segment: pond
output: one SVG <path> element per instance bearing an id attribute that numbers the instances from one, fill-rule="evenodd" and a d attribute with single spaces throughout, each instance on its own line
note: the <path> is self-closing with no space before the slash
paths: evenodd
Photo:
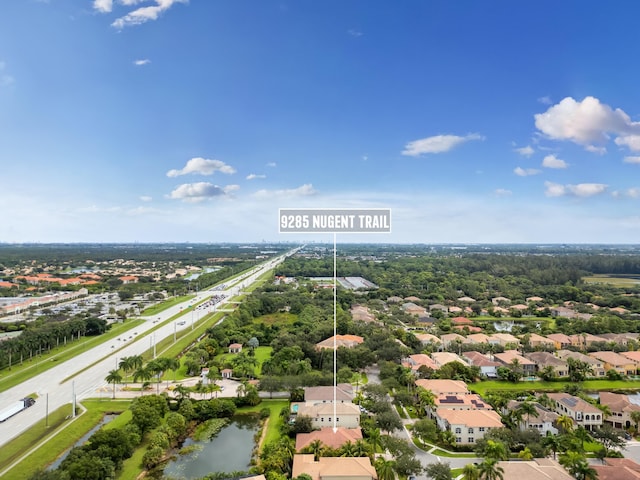
<path id="1" fill-rule="evenodd" d="M 233 417 L 231 422 L 214 437 L 205 441 L 196 441 L 190 438 L 184 442 L 183 447 L 196 446 L 195 450 L 186 455 L 178 455 L 176 459 L 168 462 L 164 470 L 164 479 L 193 479 L 200 478 L 212 472 L 222 472 L 245 471 L 249 470 L 254 443 L 254 436 L 260 425 L 260 421 L 257 416 L 245 415 L 238 415 Z"/>

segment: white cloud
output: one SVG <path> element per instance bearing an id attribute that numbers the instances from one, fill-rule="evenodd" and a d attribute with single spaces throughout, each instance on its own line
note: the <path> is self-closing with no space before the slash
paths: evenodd
<path id="1" fill-rule="evenodd" d="M 587 145 L 584 149 L 590 152 L 602 155 L 604 155 L 607 151 L 606 147 L 591 145 Z"/>
<path id="2" fill-rule="evenodd" d="M 640 148 L 640 123 L 631 121 L 630 117 L 621 109 L 613 109 L 596 98 L 589 96 L 578 102 L 570 97 L 565 98 L 557 104 L 550 107 L 546 112 L 534 115 L 536 127 L 544 134 L 553 139 L 560 140 L 568 140 L 586 147 L 591 151 L 602 153 L 602 147 L 591 145 L 595 143 L 602 144 L 608 142 L 611 135 L 617 136 L 616 141 L 617 145 L 627 145 L 630 149 Z"/>
<path id="3" fill-rule="evenodd" d="M 412 141 L 406 144 L 405 148 L 402 152 L 402 155 L 411 156 L 420 156 L 421 154 L 438 153 L 446 152 L 463 143 L 473 140 L 484 140 L 484 136 L 475 133 L 464 136 L 450 135 L 439 135 Z"/>
<path id="4" fill-rule="evenodd" d="M 627 190 L 626 194 L 630 197 L 636 199 L 636 198 L 640 198 L 640 188 L 631 188 Z"/>
<path id="5" fill-rule="evenodd" d="M 530 157 L 535 151 L 530 145 L 526 145 L 528 146 L 517 148 L 515 150 L 516 152 L 521 155 L 526 157 Z"/>
<path id="6" fill-rule="evenodd" d="M 556 197 L 568 195 L 579 197 L 589 197 L 600 194 L 605 192 L 608 186 L 606 184 L 592 183 L 585 183 L 573 185 L 572 184 L 564 185 L 547 181 L 545 184 L 546 189 L 544 194 L 549 197 Z"/>
<path id="7" fill-rule="evenodd" d="M 266 178 L 266 175 L 260 174 L 248 174 L 246 178 L 247 180 L 262 179 Z"/>
<path id="8" fill-rule="evenodd" d="M 636 135 L 632 135 L 622 136 L 615 139 L 615 143 L 618 145 L 622 145 L 626 146 L 631 150 L 635 152 L 640 152 L 640 134 Z"/>
<path id="9" fill-rule="evenodd" d="M 519 176 L 525 177 L 526 176 L 530 176 L 539 174 L 541 171 L 537 169 L 530 168 L 528 169 L 524 169 L 520 167 L 516 167 L 514 170 L 514 173 Z"/>
<path id="10" fill-rule="evenodd" d="M 544 97 L 540 97 L 536 100 L 540 103 L 546 105 L 551 105 L 552 103 L 552 101 L 550 97 L 548 96 L 542 96 Z"/>
<path id="11" fill-rule="evenodd" d="M 134 60 L 133 64 L 137 66 L 142 66 L 150 64 L 152 62 L 148 59 L 136 59 L 138 60 Z"/>
<path id="12" fill-rule="evenodd" d="M 626 163 L 635 164 L 640 164 L 640 156 L 626 156 L 623 161 Z"/>
<path id="13" fill-rule="evenodd" d="M 188 174 L 211 175 L 218 171 L 227 174 L 232 174 L 236 172 L 236 170 L 222 161 L 213 159 L 205 159 L 200 157 L 196 157 L 189 160 L 183 169 L 179 170 L 173 169 L 167 172 L 167 177 L 175 177 Z"/>
<path id="14" fill-rule="evenodd" d="M 564 169 L 568 167 L 568 165 L 565 161 L 558 158 L 554 155 L 548 155 L 543 158 L 542 166 L 546 168 L 557 169 Z"/>
<path id="15" fill-rule="evenodd" d="M 354 37 L 359 37 L 363 35 L 363 34 L 360 30 L 354 29 L 349 29 L 348 32 L 348 34 Z"/>
<path id="16" fill-rule="evenodd" d="M 266 166 L 272 168 L 274 168 L 278 165 L 274 162 L 270 162 L 266 164 Z"/>
<path id="17" fill-rule="evenodd" d="M 144 202 L 149 202 L 153 200 L 154 199 L 150 196 L 140 196 L 139 199 Z"/>
<path id="18" fill-rule="evenodd" d="M 293 189 L 269 190 L 260 190 L 254 193 L 255 198 L 268 199 L 276 197 L 281 198 L 302 197 L 315 195 L 318 192 L 314 189 L 312 184 L 305 184 L 301 186 Z"/>
<path id="19" fill-rule="evenodd" d="M 112 11 L 113 5 L 113 0 L 94 0 L 93 4 L 93 8 L 98 11 L 102 13 L 108 13 Z"/>
<path id="20" fill-rule="evenodd" d="M 154 0 L 157 5 L 140 7 L 117 19 L 110 25 L 117 29 L 122 29 L 128 26 L 134 26 L 142 24 L 152 20 L 156 20 L 159 18 L 160 14 L 167 10 L 176 3 L 188 3 L 188 0 Z M 125 5 L 130 6 L 135 5 L 142 2 L 135 0 L 126 0 L 119 2 Z"/>
<path id="21" fill-rule="evenodd" d="M 186 184 L 182 184 L 175 188 L 168 196 L 168 198 L 181 200 L 186 202 L 195 203 L 203 201 L 212 198 L 225 196 L 239 189 L 239 185 L 231 185 L 224 187 L 217 186 L 207 182 L 197 182 L 199 183 Z"/>
<path id="22" fill-rule="evenodd" d="M 504 197 L 513 195 L 511 190 L 499 188 L 494 191 L 494 194 L 499 197 Z"/>

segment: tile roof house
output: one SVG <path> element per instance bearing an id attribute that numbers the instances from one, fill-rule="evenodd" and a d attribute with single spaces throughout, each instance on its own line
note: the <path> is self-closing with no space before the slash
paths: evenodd
<path id="1" fill-rule="evenodd" d="M 485 355 L 479 352 L 475 351 L 468 351 L 462 353 L 462 357 L 465 358 L 470 365 L 479 367 L 482 375 L 483 375 L 489 378 L 497 378 L 497 368 L 503 364 L 494 361 L 490 359 Z"/>
<path id="2" fill-rule="evenodd" d="M 614 428 L 626 429 L 636 424 L 631 417 L 631 413 L 635 411 L 640 413 L 640 405 L 631 402 L 628 395 L 602 391 L 599 395 L 600 404 L 608 406 L 611 411 L 611 415 L 605 418 L 604 422 L 612 424 Z"/>
<path id="3" fill-rule="evenodd" d="M 444 334 L 440 336 L 440 338 L 444 347 L 447 348 L 452 344 L 454 344 L 457 342 L 463 343 L 465 339 L 465 337 L 456 333 L 450 333 L 448 334 Z"/>
<path id="4" fill-rule="evenodd" d="M 338 403 L 334 405 L 332 401 L 327 403 L 320 403 L 312 405 L 306 404 L 299 404 L 297 414 L 311 417 L 312 425 L 313 429 L 319 429 L 325 427 L 333 427 L 334 407 L 335 406 L 335 424 L 337 427 L 352 428 L 357 428 L 360 424 L 360 410 L 358 406 L 352 403 Z"/>
<path id="5" fill-rule="evenodd" d="M 496 305 L 505 304 L 510 304 L 511 302 L 511 300 L 510 299 L 503 296 L 498 296 L 500 297 L 495 297 L 491 299 L 492 304 L 498 306 Z"/>
<path id="6" fill-rule="evenodd" d="M 448 363 L 455 362 L 459 362 L 465 366 L 469 366 L 467 362 L 457 354 L 450 352 L 431 352 L 431 357 L 434 362 L 439 368 Z"/>
<path id="7" fill-rule="evenodd" d="M 533 348 L 555 348 L 555 342 L 548 338 L 540 335 L 536 333 L 528 334 L 528 341 L 529 345 Z M 527 336 L 523 336 L 523 343 L 525 338 Z"/>
<path id="8" fill-rule="evenodd" d="M 610 351 L 601 351 L 589 353 L 589 356 L 600 360 L 604 363 L 604 367 L 606 371 L 613 369 L 617 372 L 623 375 L 635 375 L 638 367 L 637 363 L 629 358 L 620 354 Z"/>
<path id="9" fill-rule="evenodd" d="M 503 469 L 503 480 L 574 480 L 574 477 L 569 474 L 559 463 L 552 459 L 548 458 L 539 458 L 529 461 L 499 461 L 497 465 Z M 601 476 L 598 480 L 603 480 Z"/>
<path id="10" fill-rule="evenodd" d="M 515 350 L 508 350 L 501 353 L 497 353 L 493 355 L 494 360 L 500 363 L 505 366 L 509 367 L 513 365 L 515 359 L 518 363 L 523 372 L 524 376 L 534 376 L 536 372 L 536 366 L 534 362 L 526 358 L 521 355 Z"/>
<path id="11" fill-rule="evenodd" d="M 335 341 L 336 345 L 339 349 L 339 347 L 351 348 L 360 344 L 364 341 L 363 337 L 355 335 L 335 335 Z M 329 349 L 334 349 L 334 338 L 333 336 L 316 344 L 316 350 Z"/>
<path id="12" fill-rule="evenodd" d="M 310 404 L 333 402 L 334 396 L 334 391 L 333 386 L 316 386 L 314 387 L 304 387 L 304 397 L 305 403 Z M 353 385 L 346 383 L 338 383 L 336 386 L 335 397 L 338 402 L 351 402 L 355 396 L 353 390 Z"/>
<path id="13" fill-rule="evenodd" d="M 407 302 L 402 305 L 402 308 L 407 314 L 414 315 L 418 316 L 427 314 L 427 310 L 425 307 L 419 306 L 412 302 Z"/>
<path id="14" fill-rule="evenodd" d="M 436 422 L 442 430 L 448 430 L 452 432 L 456 439 L 456 444 L 474 444 L 492 429 L 503 427 L 500 415 L 496 412 L 492 410 L 456 410 L 440 408 L 436 410 L 435 416 Z"/>
<path id="15" fill-rule="evenodd" d="M 582 399 L 565 393 L 548 393 L 547 395 L 554 403 L 554 411 L 560 415 L 566 415 L 572 418 L 575 423 L 584 427 L 589 430 L 602 425 L 603 421 L 603 414 L 598 408 Z"/>
<path id="16" fill-rule="evenodd" d="M 607 339 L 587 333 L 580 333 L 582 334 L 570 335 L 572 342 L 572 346 L 583 349 L 585 349 L 597 343 L 608 343 Z"/>
<path id="17" fill-rule="evenodd" d="M 550 334 L 545 337 L 554 342 L 556 350 L 565 349 L 571 346 L 572 344 L 571 338 L 567 335 L 560 333 L 553 333 L 555 334 Z"/>
<path id="18" fill-rule="evenodd" d="M 296 437 L 296 451 L 300 451 L 306 447 L 315 440 L 319 440 L 322 444 L 333 449 L 337 449 L 348 442 L 354 443 L 358 440 L 362 439 L 362 432 L 360 427 L 351 429 L 343 428 L 339 428 L 334 432 L 332 427 L 327 427 L 319 430 L 315 430 L 309 433 L 299 433 Z"/>
<path id="19" fill-rule="evenodd" d="M 604 377 L 606 375 L 606 371 L 604 367 L 604 363 L 596 358 L 590 356 L 582 353 L 568 350 L 560 350 L 555 353 L 560 358 L 566 360 L 569 358 L 587 363 L 591 366 L 591 373 L 588 374 L 589 377 L 598 378 Z"/>
<path id="20" fill-rule="evenodd" d="M 452 324 L 455 325 L 472 325 L 473 321 L 468 318 L 462 316 L 458 316 L 451 319 Z"/>
<path id="21" fill-rule="evenodd" d="M 508 333 L 496 333 L 490 336 L 489 343 L 502 345 L 504 348 L 508 345 L 520 345 L 520 340 L 514 336 Z"/>
<path id="22" fill-rule="evenodd" d="M 435 363 L 429 355 L 423 354 L 413 354 L 408 357 L 403 363 L 403 365 L 408 367 L 415 371 L 417 371 L 423 366 L 436 370 L 439 369 L 439 365 Z"/>
<path id="23" fill-rule="evenodd" d="M 562 378 L 568 376 L 568 365 L 566 361 L 555 356 L 548 352 L 533 352 L 527 353 L 524 356 L 536 364 L 536 372 L 539 373 L 547 367 L 551 366 L 555 372 L 556 376 Z"/>
<path id="24" fill-rule="evenodd" d="M 477 300 L 468 296 L 464 296 L 457 299 L 458 302 L 469 303 L 475 303 L 476 301 Z"/>
<path id="25" fill-rule="evenodd" d="M 418 386 L 430 391 L 437 396 L 443 394 L 455 395 L 460 394 L 470 394 L 466 383 L 460 380 L 434 379 L 419 379 L 414 383 Z"/>
<path id="26" fill-rule="evenodd" d="M 492 410 L 494 409 L 477 394 L 470 394 L 441 394 L 436 396 L 434 400 L 436 409 L 443 408 L 441 409 L 458 410 Z"/>
<path id="27" fill-rule="evenodd" d="M 640 464 L 629 458 L 605 458 L 604 461 L 605 465 L 593 465 L 594 470 L 596 471 L 598 480 L 640 480 Z"/>
<path id="28" fill-rule="evenodd" d="M 621 355 L 636 363 L 636 364 L 640 364 L 640 351 L 630 351 L 626 352 L 620 352 L 620 356 Z"/>
<path id="29" fill-rule="evenodd" d="M 489 342 L 490 337 L 487 335 L 483 333 L 474 333 L 476 334 L 471 334 L 467 336 L 463 342 L 465 344 L 488 344 Z"/>
<path id="30" fill-rule="evenodd" d="M 291 477 L 296 478 L 305 473 L 309 475 L 314 480 L 377 480 L 377 474 L 375 469 L 372 465 L 369 457 L 321 457 L 315 462 L 313 454 L 295 454 L 293 460 L 293 464 Z"/>
<path id="31" fill-rule="evenodd" d="M 432 304 L 428 306 L 429 311 L 438 310 L 444 313 L 448 313 L 448 309 L 447 306 L 440 304 Z"/>
<path id="32" fill-rule="evenodd" d="M 422 333 L 418 334 L 414 334 L 414 335 L 423 345 L 434 344 L 440 344 L 443 342 L 438 337 L 432 334 L 426 333 Z"/>
<path id="33" fill-rule="evenodd" d="M 549 434 L 558 435 L 558 430 L 554 425 L 559 415 L 536 402 L 532 402 L 537 414 L 538 415 L 524 415 L 523 419 L 520 425 L 520 429 L 525 430 L 530 428 L 539 431 L 542 436 Z M 523 402 L 514 400 L 510 400 L 507 405 L 507 409 L 511 411 L 517 410 Z"/>
<path id="34" fill-rule="evenodd" d="M 231 353 L 240 353 L 242 350 L 243 345 L 240 343 L 233 343 L 228 346 L 228 352 Z"/>

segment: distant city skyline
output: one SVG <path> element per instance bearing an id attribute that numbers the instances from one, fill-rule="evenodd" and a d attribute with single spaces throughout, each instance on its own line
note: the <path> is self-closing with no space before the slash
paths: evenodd
<path id="1" fill-rule="evenodd" d="M 320 2 L 254 0 L 240 3 L 203 0 L 7 0 L 0 5 L 0 242 L 330 242 L 330 235 L 278 234 L 279 208 L 391 208 L 391 234 L 340 235 L 341 242 L 422 243 L 637 243 L 640 235 L 640 96 L 637 65 L 632 56 L 639 5 L 632 1 L 609 5 L 594 1 L 482 2 L 436 0 Z"/>

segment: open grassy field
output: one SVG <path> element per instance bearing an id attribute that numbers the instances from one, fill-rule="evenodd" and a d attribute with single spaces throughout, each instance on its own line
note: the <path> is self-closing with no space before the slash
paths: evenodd
<path id="1" fill-rule="evenodd" d="M 483 396 L 489 393 L 496 392 L 548 392 L 561 391 L 568 385 L 574 385 L 574 383 L 567 381 L 547 382 L 543 381 L 523 382 L 513 383 L 495 380 L 475 383 L 469 385 L 470 390 Z M 580 384 L 583 390 L 588 391 L 631 391 L 640 390 L 640 381 L 636 380 L 621 381 L 601 380 L 587 380 Z"/>
<path id="2" fill-rule="evenodd" d="M 598 283 L 605 284 L 613 286 L 622 287 L 627 287 L 640 286 L 640 274 L 636 275 L 629 276 L 621 275 L 615 275 L 601 274 L 599 275 L 594 275 L 587 277 L 583 277 L 582 281 L 588 284 Z"/>
<path id="3" fill-rule="evenodd" d="M 49 426 L 45 427 L 45 420 L 41 421 L 7 444 L 0 450 L 0 475 L 3 479 L 18 480 L 25 480 L 39 470 L 43 469 L 54 461 L 67 450 L 73 446 L 75 442 L 100 422 L 106 413 L 125 412 L 104 428 L 113 428 L 130 420 L 131 414 L 127 409 L 131 400 L 107 400 L 93 399 L 83 402 L 84 411 L 74 419 L 68 418 L 71 413 L 71 404 L 67 405 L 49 415 Z M 7 472 L 1 473 L 6 468 L 22 456 L 23 460 Z"/>

